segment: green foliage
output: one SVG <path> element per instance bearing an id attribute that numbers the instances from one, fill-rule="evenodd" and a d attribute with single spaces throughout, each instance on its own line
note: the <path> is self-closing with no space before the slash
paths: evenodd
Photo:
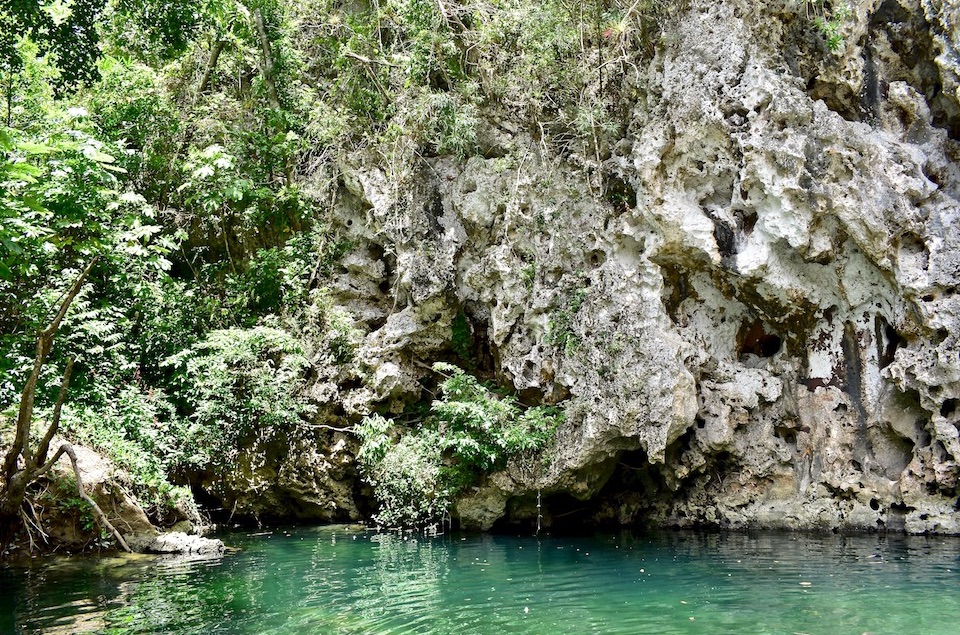
<path id="1" fill-rule="evenodd" d="M 0 4 L 0 70 L 7 72 L 17 72 L 23 67 L 24 61 L 18 46 L 18 36 L 28 36 L 39 46 L 42 52 L 51 55 L 59 72 L 56 77 L 57 87 L 60 91 L 73 89 L 85 82 L 95 80 L 98 75 L 96 62 L 100 54 L 97 24 L 103 11 L 106 0 L 73 0 L 68 3 L 55 0 L 41 0 L 36 2 L 22 1 L 6 1 Z"/>
<path id="2" fill-rule="evenodd" d="M 477 129 L 479 122 L 479 114 L 472 86 L 468 84 L 457 93 L 442 92 L 429 94 L 424 101 L 426 117 L 420 122 L 424 139 L 437 155 L 453 155 L 461 158 L 465 158 L 475 153 L 477 145 Z"/>
<path id="3" fill-rule="evenodd" d="M 123 184 L 117 176 L 126 172 L 115 163 L 120 150 L 98 139 L 89 132 L 84 109 L 73 109 L 69 120 L 38 136 L 22 135 L 11 129 L 0 130 L 0 259 L 0 278 L 43 276 L 66 266 L 82 265 L 95 254 L 138 257 L 159 268 L 168 267 L 163 255 L 172 245 L 168 242 L 152 247 L 149 240 L 161 231 L 154 223 L 155 211 L 138 193 L 122 190 Z"/>
<path id="4" fill-rule="evenodd" d="M 95 531 L 97 524 L 91 505 L 79 497 L 76 480 L 71 476 L 55 476 L 51 477 L 49 487 L 39 496 L 39 502 L 45 509 L 49 509 L 61 515 L 75 518 L 74 525 L 81 528 L 84 533 L 89 534 Z"/>
<path id="5" fill-rule="evenodd" d="M 473 363 L 473 339 L 470 324 L 465 314 L 461 311 L 456 315 L 451 324 L 451 351 L 466 363 Z"/>
<path id="6" fill-rule="evenodd" d="M 54 101 L 54 89 L 59 72 L 53 65 L 48 56 L 41 56 L 37 45 L 28 39 L 21 39 L 16 43 L 17 69 L 4 68 L 0 62 L 0 83 L 4 88 L 6 100 L 0 101 L 2 117 L 0 123 L 16 129 L 31 133 L 37 133 L 43 129 Z"/>
<path id="7" fill-rule="evenodd" d="M 840 49 L 844 41 L 842 30 L 844 25 L 850 18 L 852 14 L 850 5 L 844 1 L 830 3 L 825 0 L 806 0 L 807 15 L 813 18 L 813 25 L 824 39 L 827 47 L 833 53 Z"/>
<path id="8" fill-rule="evenodd" d="M 310 303 L 294 318 L 304 340 L 312 342 L 318 349 L 313 352 L 314 358 L 336 365 L 348 364 L 353 360 L 361 339 L 362 333 L 355 325 L 353 318 L 348 311 L 335 305 L 325 289 L 318 289 L 310 293 Z"/>
<path id="9" fill-rule="evenodd" d="M 574 321 L 577 314 L 580 310 L 587 296 L 587 288 L 576 288 L 570 295 L 561 297 L 561 305 L 551 314 L 545 339 L 547 343 L 560 349 L 569 354 L 575 352 L 580 344 L 580 339 L 574 329 Z"/>
<path id="10" fill-rule="evenodd" d="M 145 510 L 153 517 L 159 517 L 174 505 L 189 505 L 193 498 L 186 488 L 172 486 L 167 479 L 170 470 L 183 461 L 185 450 L 181 441 L 186 437 L 185 422 L 178 418 L 172 406 L 161 391 L 151 389 L 148 393 L 144 393 L 139 386 L 131 385 L 122 389 L 116 398 L 96 407 L 67 405 L 64 410 L 63 429 L 72 438 L 101 452 L 115 464 L 129 474 L 131 490 Z"/>
<path id="11" fill-rule="evenodd" d="M 240 323 L 251 322 L 257 317 L 280 312 L 293 313 L 304 307 L 308 299 L 310 284 L 324 281 L 332 272 L 334 267 L 352 247 L 352 242 L 336 235 L 321 223 L 315 223 L 310 230 L 295 234 L 284 246 L 258 250 L 251 259 L 243 272 L 227 278 L 230 311 Z"/>
<path id="12" fill-rule="evenodd" d="M 312 70 L 329 82 L 331 89 L 324 100 L 314 106 L 315 129 L 319 137 L 329 142 L 370 139 L 370 133 L 381 133 L 381 143 L 397 154 L 398 147 L 413 143 L 431 154 L 469 155 L 475 152 L 479 97 L 477 82 L 470 78 L 463 67 L 464 45 L 437 3 L 427 0 L 391 0 L 378 6 L 346 8 L 330 0 L 316 0 L 311 10 L 325 17 L 321 28 L 300 45 L 312 51 L 316 61 Z"/>
<path id="13" fill-rule="evenodd" d="M 0 3 L 0 49 L 0 78 L 7 97 L 2 113 L 11 126 L 0 128 L 0 405 L 14 404 L 32 362 L 35 332 L 46 323 L 62 292 L 90 258 L 100 259 L 63 325 L 39 384 L 38 409 L 50 407 L 66 357 L 78 357 L 63 426 L 72 438 L 97 447 L 132 474 L 139 497 L 157 508 L 170 490 L 166 480 L 171 473 L 222 466 L 253 436 L 287 432 L 312 410 L 301 393 L 308 366 L 303 348 L 286 329 L 297 328 L 316 363 L 346 366 L 353 358 L 361 335 L 349 314 L 335 305 L 321 288 L 351 244 L 328 230 L 294 181 L 298 162 L 316 143 L 304 136 L 306 107 L 317 96 L 312 82 L 302 82 L 303 59 L 292 43 L 288 3 L 275 0 L 231 1 L 113 3 L 101 14 L 96 1 Z M 278 100 L 269 99 L 254 11 L 263 17 Z M 76 25 L 85 22 L 55 43 L 46 24 Z M 212 57 L 213 43 L 225 43 L 218 63 Z M 176 250 L 174 269 L 166 257 Z M 75 95 L 63 90 L 83 85 Z M 199 86 L 204 69 L 211 75 Z"/>
<path id="14" fill-rule="evenodd" d="M 191 40 L 201 25 L 204 17 L 203 12 L 207 5 L 213 3 L 182 0 L 140 0 L 136 2 L 118 2 L 114 28 L 121 29 L 125 26 L 141 35 L 139 44 L 141 54 L 149 52 L 161 60 L 168 60 L 185 51 Z"/>
<path id="15" fill-rule="evenodd" d="M 390 440 L 393 422 L 378 415 L 373 415 L 364 419 L 357 430 L 363 442 L 358 458 L 366 482 L 372 486 L 380 508 L 374 518 L 378 525 L 391 528 L 404 527 L 420 527 L 436 521 L 447 509 L 451 493 L 443 480 L 443 442 L 436 430 L 424 430 L 419 433 L 405 435 L 395 443 Z"/>
<path id="16" fill-rule="evenodd" d="M 289 290 L 286 286 L 282 271 L 287 262 L 283 250 L 276 248 L 258 250 L 242 275 L 233 278 L 230 291 L 231 295 L 239 309 L 254 315 L 263 315 L 279 311 L 283 305 L 284 295 Z"/>
<path id="17" fill-rule="evenodd" d="M 181 438 L 185 451 L 180 459 L 183 466 L 197 468 L 228 466 L 243 442 L 291 431 L 313 410 L 302 394 L 305 372 L 309 365 L 299 344 L 286 332 L 271 327 L 255 327 L 251 329 L 234 329 L 215 331 L 191 347 L 167 359 L 164 364 L 174 372 L 175 398 L 191 424 Z"/>
<path id="18" fill-rule="evenodd" d="M 72 354 L 92 370 L 101 371 L 100 379 L 132 371 L 135 353 L 120 339 L 147 288 L 171 266 L 166 257 L 175 244 L 171 237 L 161 236 L 156 211 L 142 196 L 124 187 L 124 171 L 115 161 L 121 150 L 95 137 L 85 111 L 77 108 L 64 113 L 52 110 L 46 127 L 38 126 L 36 134 L 0 128 L 0 340 L 0 404 L 14 401 L 32 363 L 35 333 L 48 322 L 62 294 L 80 270 L 96 257 L 100 258 L 92 278 L 98 280 L 101 294 L 91 298 L 89 288 L 78 298 L 63 327 L 57 355 Z M 57 374 L 62 363 L 55 360 L 44 372 Z M 74 387 L 82 388 L 86 379 L 78 375 Z"/>
<path id="19" fill-rule="evenodd" d="M 505 467 L 511 457 L 539 451 L 549 443 L 563 418 L 563 411 L 555 407 L 538 407 L 523 409 L 513 396 L 498 393 L 483 385 L 473 376 L 450 364 L 436 363 L 433 370 L 447 376 L 440 386 L 441 398 L 432 402 L 429 414 L 418 427 L 401 434 L 395 423 L 378 415 L 367 417 L 357 429 L 363 444 L 358 457 L 364 478 L 372 486 L 380 508 L 374 518 L 379 525 L 387 527 L 418 527 L 438 520 L 457 493 L 476 482 L 482 474 Z"/>
<path id="20" fill-rule="evenodd" d="M 252 191 L 255 185 L 242 175 L 235 157 L 224 148 L 218 145 L 211 145 L 199 151 L 192 149 L 189 158 L 185 164 L 186 178 L 177 190 L 182 197 L 182 204 L 200 213 L 201 217 L 210 223 L 218 222 L 223 211 L 228 204 L 242 202 Z"/>
<path id="21" fill-rule="evenodd" d="M 175 106 L 161 88 L 159 75 L 151 67 L 107 56 L 100 62 L 101 78 L 88 92 L 86 103 L 100 138 L 109 140 L 122 150 L 118 157 L 118 164 L 125 168 L 142 195 L 155 198 L 167 188 L 172 177 L 169 153 L 171 140 L 180 132 L 181 122 Z"/>
<path id="22" fill-rule="evenodd" d="M 536 262 L 529 262 L 522 267 L 521 276 L 525 287 L 528 291 L 532 291 L 536 280 L 536 273 L 537 269 Z"/>
<path id="23" fill-rule="evenodd" d="M 162 385 L 167 379 L 166 369 L 160 365 L 163 361 L 179 352 L 190 348 L 202 337 L 218 314 L 218 300 L 187 282 L 164 276 L 156 284 L 150 287 L 141 303 L 135 344 L 139 354 L 138 359 L 140 372 L 144 380 L 152 384 L 158 383 Z"/>

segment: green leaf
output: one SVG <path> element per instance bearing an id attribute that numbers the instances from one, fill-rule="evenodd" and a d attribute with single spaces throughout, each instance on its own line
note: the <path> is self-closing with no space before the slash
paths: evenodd
<path id="1" fill-rule="evenodd" d="M 17 143 L 17 149 L 22 151 L 28 155 L 40 155 L 49 154 L 55 151 L 53 147 L 43 144 L 25 141 Z"/>
<path id="2" fill-rule="evenodd" d="M 29 182 L 35 182 L 35 178 L 43 175 L 44 171 L 39 167 L 24 163 L 13 163 L 7 165 L 7 176 L 13 180 L 21 180 Z"/>
<path id="3" fill-rule="evenodd" d="M 4 238 L 0 239 L 0 243 L 11 253 L 17 255 L 21 254 L 23 250 L 17 243 L 8 239 Z"/>
<path id="4" fill-rule="evenodd" d="M 102 164 L 110 164 L 114 163 L 115 159 L 114 157 L 101 151 L 92 145 L 87 145 L 82 148 L 83 155 L 87 158 L 101 164 L 104 168 L 109 166 Z"/>
<path id="5" fill-rule="evenodd" d="M 22 196 L 22 202 L 30 209 L 39 213 L 43 213 L 48 211 L 44 205 L 37 199 L 31 196 Z"/>
<path id="6" fill-rule="evenodd" d="M 194 171 L 193 174 L 194 178 L 201 180 L 208 178 L 214 175 L 214 168 L 208 165 L 204 165 Z"/>

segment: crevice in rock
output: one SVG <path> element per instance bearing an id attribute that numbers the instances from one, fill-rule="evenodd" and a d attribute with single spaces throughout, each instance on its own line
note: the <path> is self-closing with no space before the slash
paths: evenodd
<path id="1" fill-rule="evenodd" d="M 581 500 L 565 492 L 542 493 L 541 506 L 538 510 L 536 493 L 515 497 L 508 501 L 505 515 L 494 525 L 493 532 L 535 531 L 539 511 L 542 530 L 554 533 L 566 534 L 615 529 L 643 524 L 654 502 L 662 497 L 661 492 L 668 491 L 666 484 L 656 467 L 649 464 L 646 453 L 642 450 L 623 452 L 618 458 L 612 474 L 603 487 L 595 496 L 587 500 Z"/>
<path id="2" fill-rule="evenodd" d="M 844 363 L 843 388 L 856 408 L 861 419 L 865 422 L 866 414 L 863 402 L 863 372 L 861 354 L 861 344 L 858 332 L 852 322 L 848 321 L 844 323 L 843 335 L 841 341 L 841 347 Z"/>
<path id="3" fill-rule="evenodd" d="M 738 355 L 742 358 L 747 355 L 753 355 L 763 358 L 773 357 L 781 350 L 783 343 L 782 338 L 771 330 L 759 318 L 750 322 L 744 321 L 737 336 L 737 347 Z"/>
<path id="4" fill-rule="evenodd" d="M 248 519 L 241 517 L 234 519 L 230 509 L 225 508 L 220 500 L 214 495 L 210 493 L 199 484 L 199 479 L 190 478 L 190 488 L 194 499 L 199 507 L 205 515 L 209 516 L 210 520 L 218 525 L 226 525 L 232 522 L 242 523 Z"/>
<path id="5" fill-rule="evenodd" d="M 808 82 L 808 93 L 814 101 L 822 100 L 828 109 L 836 113 L 848 121 L 855 122 L 861 121 L 860 106 L 860 97 L 852 91 L 848 85 L 822 81 L 815 75 Z"/>
<path id="6" fill-rule="evenodd" d="M 843 387 L 857 411 L 857 426 L 853 449 L 854 463 L 862 465 L 858 470 L 862 472 L 862 466 L 871 464 L 872 450 L 867 433 L 867 414 L 863 394 L 863 361 L 861 355 L 862 343 L 859 334 L 853 322 L 845 321 L 843 335 L 841 339 L 841 348 L 843 356 Z"/>
<path id="7" fill-rule="evenodd" d="M 878 364 L 880 369 L 886 368 L 894 361 L 896 351 L 905 341 L 891 324 L 881 315 L 877 314 L 874 321 L 875 335 L 875 340 L 877 347 Z"/>
<path id="8" fill-rule="evenodd" d="M 930 110 L 933 126 L 945 130 L 951 139 L 960 140 L 960 105 L 956 96 L 944 88 L 940 69 L 935 61 L 939 55 L 956 58 L 955 50 L 943 51 L 941 46 L 950 46 L 951 34 L 942 32 L 945 26 L 928 22 L 919 3 L 884 0 L 870 18 L 867 32 L 859 42 L 847 42 L 845 47 L 855 46 L 862 56 L 862 69 L 858 76 L 839 79 L 829 70 L 828 65 L 839 63 L 833 54 L 828 53 L 822 40 L 807 18 L 795 21 L 788 36 L 788 43 L 784 48 L 784 61 L 793 73 L 805 81 L 807 94 L 814 100 L 822 100 L 827 107 L 849 121 L 868 121 L 877 119 L 886 101 L 890 84 L 894 82 L 906 82 L 923 97 Z M 818 51 L 822 53 L 815 57 L 804 51 Z"/>
<path id="9" fill-rule="evenodd" d="M 378 261 L 382 263 L 384 268 L 382 277 L 378 284 L 378 289 L 382 295 L 388 295 L 392 293 L 395 278 L 396 262 L 396 258 L 395 254 L 386 252 L 382 246 L 375 243 L 371 243 L 368 248 L 368 253 L 372 261 Z"/>
<path id="10" fill-rule="evenodd" d="M 729 267 L 737 253 L 737 235 L 736 228 L 722 219 L 715 215 L 709 215 L 714 225 L 713 233 L 722 263 Z"/>
<path id="11" fill-rule="evenodd" d="M 896 63 L 883 64 L 879 70 L 881 87 L 888 82 L 905 81 L 923 96 L 930 109 L 934 126 L 945 130 L 951 139 L 960 140 L 960 108 L 955 97 L 944 91 L 940 71 L 935 62 L 938 55 L 938 47 L 934 39 L 935 26 L 928 23 L 921 10 L 910 11 L 898 0 L 885 0 L 871 17 L 869 28 L 871 40 L 889 47 L 889 54 L 895 56 Z"/>
<path id="12" fill-rule="evenodd" d="M 451 323 L 450 340 L 450 357 L 445 360 L 463 368 L 483 381 L 495 380 L 497 373 L 496 352 L 488 337 L 489 325 L 486 320 L 470 316 L 466 309 L 462 308 L 456 315 Z"/>
<path id="13" fill-rule="evenodd" d="M 743 236 L 751 236 L 758 220 L 758 213 L 754 210 L 742 212 L 740 216 L 740 230 Z"/>
<path id="14" fill-rule="evenodd" d="M 637 196 L 636 192 L 632 186 L 624 180 L 617 176 L 613 175 L 608 175 L 604 181 L 604 190 L 603 195 L 605 200 L 612 205 L 617 212 L 625 212 L 636 207 Z"/>
<path id="15" fill-rule="evenodd" d="M 588 259 L 592 267 L 598 267 L 602 265 L 606 260 L 606 253 L 601 250 L 594 250 L 590 252 Z"/>
<path id="16" fill-rule="evenodd" d="M 948 398 L 942 402 L 939 412 L 941 416 L 947 418 L 951 418 L 956 413 L 957 409 L 958 400 L 954 398 Z"/>
<path id="17" fill-rule="evenodd" d="M 680 324 L 679 312 L 681 304 L 689 297 L 695 294 L 687 271 L 681 267 L 673 265 L 663 264 L 660 269 L 664 282 L 661 295 L 665 311 L 674 324 Z"/>
<path id="18" fill-rule="evenodd" d="M 789 445 L 795 448 L 797 443 L 797 428 L 795 422 L 791 421 L 785 421 L 780 424 L 773 427 L 775 437 L 779 438 Z"/>
<path id="19" fill-rule="evenodd" d="M 443 195 L 438 191 L 434 191 L 432 196 L 424 203 L 423 212 L 429 224 L 429 230 L 431 235 L 436 236 L 442 235 L 444 231 L 439 219 L 444 215 L 443 200 Z"/>
<path id="20" fill-rule="evenodd" d="M 861 110 L 866 119 L 875 119 L 879 113 L 881 98 L 881 90 L 876 63 L 874 59 L 873 45 L 872 38 L 868 35 L 863 47 L 864 55 L 864 86 L 860 98 L 860 104 Z"/>

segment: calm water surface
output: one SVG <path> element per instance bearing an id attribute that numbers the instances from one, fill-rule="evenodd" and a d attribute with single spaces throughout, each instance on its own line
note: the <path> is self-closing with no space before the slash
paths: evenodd
<path id="1" fill-rule="evenodd" d="M 251 634 L 421 634 L 468 635 L 595 633 L 610 634 L 761 633 L 955 635 L 960 631 L 960 541 L 947 538 L 666 533 L 647 535 L 622 534 L 583 538 L 450 535 L 431 538 L 381 535 L 343 527 L 278 530 L 266 535 L 232 534 L 224 538 L 242 551 L 213 561 L 147 557 L 96 559 L 62 557 L 0 569 L 0 634 L 76 633 Z"/>

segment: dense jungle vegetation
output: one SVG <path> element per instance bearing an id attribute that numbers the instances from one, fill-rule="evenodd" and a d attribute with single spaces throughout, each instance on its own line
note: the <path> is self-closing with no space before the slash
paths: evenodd
<path id="1" fill-rule="evenodd" d="M 352 246 L 337 230 L 338 161 L 354 152 L 377 159 L 400 188 L 416 173 L 413 167 L 433 157 L 483 155 L 482 119 L 499 116 L 522 122 L 549 150 L 593 171 L 620 131 L 624 105 L 637 96 L 631 77 L 660 43 L 660 24 L 679 17 L 686 2 L 663 0 L 488 0 L 456 2 L 445 0 L 138 0 L 2 0 L 0 8 L 0 419 L 5 449 L 13 443 L 21 397 L 37 367 L 33 439 L 5 464 L 5 492 L 19 464 L 47 455 L 32 450 L 53 420 L 65 438 L 94 447 L 131 473 L 133 493 L 156 519 L 176 500 L 189 500 L 191 475 L 229 468 L 241 441 L 264 430 L 290 430 L 309 424 L 317 403 L 306 389 L 316 364 L 351 366 L 355 381 L 372 381 L 355 351 L 369 328 L 331 300 L 325 286 Z M 392 526 L 435 519 L 456 490 L 515 454 L 544 446 L 563 413 L 553 409 L 527 409 L 455 366 L 437 366 L 438 397 L 411 425 L 374 415 L 363 421 L 343 421 L 363 442 L 359 464 L 380 502 L 379 521 Z M 39 366 L 36 341 L 77 281 L 77 290 Z M 804 5 L 822 20 L 822 2 Z M 402 426 L 415 430 L 398 441 Z"/>

